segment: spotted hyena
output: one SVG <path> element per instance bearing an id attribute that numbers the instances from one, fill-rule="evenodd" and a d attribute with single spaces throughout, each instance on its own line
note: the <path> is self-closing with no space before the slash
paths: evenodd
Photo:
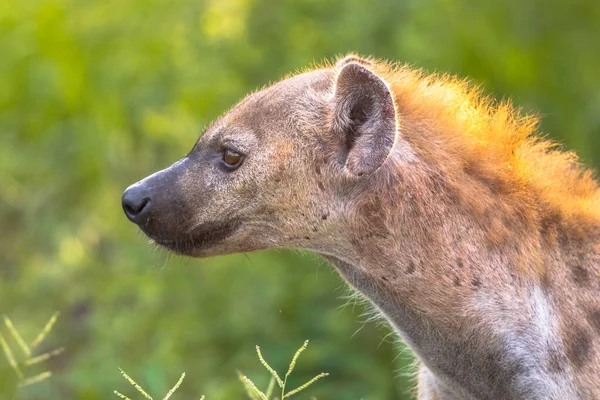
<path id="1" fill-rule="evenodd" d="M 536 136 L 536 118 L 520 115 L 507 103 L 495 103 L 459 79 L 427 75 L 413 69 L 350 56 L 332 65 L 299 74 L 249 96 L 212 124 L 183 159 L 129 187 L 122 198 L 126 216 L 159 245 L 179 254 L 202 257 L 275 248 L 309 249 L 330 260 L 343 277 L 381 310 L 419 359 L 419 399 L 600 399 L 600 192 L 591 172 L 578 165 L 575 156 Z"/>

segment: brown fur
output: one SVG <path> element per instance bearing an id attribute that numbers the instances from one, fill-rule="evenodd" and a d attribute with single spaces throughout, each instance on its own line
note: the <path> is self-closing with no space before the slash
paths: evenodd
<path id="1" fill-rule="evenodd" d="M 409 136 L 411 131 L 404 129 L 400 121 L 400 130 L 410 138 L 411 142 L 429 162 L 455 174 L 464 173 L 489 188 L 494 194 L 500 191 L 512 194 L 524 204 L 530 203 L 529 198 L 534 195 L 569 218 L 589 218 L 597 222 L 600 218 L 600 191 L 592 171 L 579 165 L 576 154 L 559 150 L 556 143 L 536 135 L 539 118 L 529 115 L 524 116 L 508 102 L 497 103 L 492 99 L 482 96 L 481 91 L 456 77 L 428 75 L 408 67 L 376 63 L 373 69 L 391 86 L 399 113 L 422 125 L 427 125 L 427 130 L 419 130 L 419 135 Z M 438 146 L 432 146 L 432 142 L 439 142 Z M 441 155 L 438 147 L 445 149 Z"/>
<path id="2" fill-rule="evenodd" d="M 455 77 L 428 75 L 405 66 L 395 66 L 373 62 L 373 69 L 389 83 L 395 96 L 397 108 L 400 115 L 400 131 L 427 163 L 440 170 L 445 179 L 446 190 L 461 204 L 469 207 L 481 226 L 487 227 L 490 244 L 496 244 L 513 237 L 511 229 L 516 224 L 525 224 L 528 230 L 540 224 L 550 242 L 554 240 L 556 229 L 569 229 L 576 235 L 586 236 L 589 230 L 594 230 L 600 221 L 600 189 L 592 171 L 580 165 L 574 153 L 561 151 L 556 143 L 537 135 L 538 118 L 531 115 L 523 115 L 508 102 L 497 103 L 492 99 L 482 96 L 480 90 Z M 502 210 L 493 212 L 497 195 L 503 196 L 516 215 L 510 216 Z"/>
<path id="3" fill-rule="evenodd" d="M 600 399 L 600 226 L 599 189 L 591 171 L 580 166 L 575 156 L 536 134 L 538 119 L 522 115 L 507 102 L 495 103 L 460 79 L 429 75 L 411 68 L 350 56 L 332 65 L 294 76 L 247 97 L 207 129 L 190 154 L 176 164 L 130 187 L 123 197 L 128 216 L 158 243 L 173 251 L 197 257 L 274 248 L 298 248 L 316 251 L 331 261 L 346 280 L 379 308 L 421 361 L 418 396 L 424 399 Z M 225 171 L 219 153 L 232 146 L 246 156 L 241 167 Z M 143 198 L 150 200 L 142 212 L 132 214 Z"/>

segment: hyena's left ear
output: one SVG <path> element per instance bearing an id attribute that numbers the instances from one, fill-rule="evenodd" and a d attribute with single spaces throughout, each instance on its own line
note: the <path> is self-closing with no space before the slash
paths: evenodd
<path id="1" fill-rule="evenodd" d="M 392 93 L 385 82 L 367 68 L 368 64 L 350 61 L 343 64 L 337 75 L 333 100 L 333 132 L 340 140 L 341 151 L 345 167 L 351 174 L 359 176 L 369 174 L 375 171 L 383 164 L 390 152 L 395 141 L 397 129 L 396 115 Z"/>

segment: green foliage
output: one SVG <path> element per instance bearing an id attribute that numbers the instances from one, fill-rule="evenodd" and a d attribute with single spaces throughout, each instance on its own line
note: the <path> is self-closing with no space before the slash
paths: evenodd
<path id="1" fill-rule="evenodd" d="M 409 399 L 411 356 L 383 339 L 390 329 L 361 323 L 362 306 L 345 307 L 343 282 L 318 259 L 279 251 L 191 261 L 156 252 L 122 215 L 119 197 L 128 185 L 184 156 L 206 125 L 251 90 L 315 62 L 353 51 L 471 77 L 496 97 L 512 96 L 516 103 L 544 115 L 542 129 L 579 153 L 588 164 L 600 166 L 600 23 L 600 2 L 593 0 L 472 1 L 464 0 L 121 0 L 1 0 L 0 7 L 0 311 L 18 320 L 22 337 L 35 337 L 35 321 L 45 319 L 49 310 L 62 310 L 61 322 L 44 344 L 58 348 L 57 337 L 68 346 L 67 351 L 47 362 L 54 378 L 23 389 L 23 399 L 105 399 L 118 384 L 117 365 L 146 382 L 150 393 L 167 393 L 171 371 L 194 371 L 194 378 L 176 392 L 183 398 L 192 398 L 202 391 L 212 400 L 240 398 L 244 390 L 226 377 L 236 368 L 247 369 L 255 360 L 244 349 L 251 343 L 272 343 L 270 362 L 279 366 L 305 337 L 314 338 L 312 349 L 331 376 L 312 390 L 321 399 Z M 0 362 L 0 397 L 11 390 L 15 375 L 8 362 Z M 311 353 L 294 371 L 294 377 L 306 382 L 314 375 Z M 266 387 L 269 382 L 256 380 L 258 387 Z"/>
<path id="2" fill-rule="evenodd" d="M 153 400 L 153 398 L 139 385 L 129 376 L 120 368 L 121 375 L 140 393 L 148 400 Z M 179 388 L 185 377 L 185 373 L 182 373 L 179 379 L 176 383 L 167 393 L 163 398 L 163 400 L 168 400 L 178 388 Z M 119 397 L 128 400 L 132 400 L 126 396 L 115 390 L 114 393 Z M 202 396 L 199 400 L 204 400 L 206 396 Z"/>
<path id="3" fill-rule="evenodd" d="M 288 379 L 295 367 L 298 357 L 308 346 L 308 340 L 306 340 L 302 346 L 295 353 L 289 365 L 288 370 L 284 378 L 282 380 L 277 373 L 265 360 L 262 354 L 259 346 L 256 346 L 256 350 L 261 363 L 272 376 L 267 389 L 265 392 L 260 391 L 256 386 L 253 381 L 239 372 L 239 379 L 244 385 L 247 393 L 251 400 L 270 400 L 273 390 L 275 381 L 281 389 L 281 393 L 279 400 L 285 399 L 290 397 L 305 389 L 318 380 L 329 375 L 328 373 L 320 373 L 302 385 L 290 391 L 286 391 L 286 385 Z M 278 400 L 278 398 L 274 398 L 273 400 Z"/>
<path id="4" fill-rule="evenodd" d="M 267 389 L 264 393 L 257 388 L 253 381 L 238 371 L 238 377 L 251 400 L 279 400 L 288 398 L 307 388 L 321 378 L 328 376 L 325 372 L 317 375 L 307 382 L 293 390 L 286 392 L 286 386 L 287 380 L 294 368 L 299 355 L 305 350 L 308 344 L 308 339 L 296 352 L 289 366 L 283 381 L 276 372 L 264 359 L 261 353 L 259 346 L 256 346 L 257 353 L 260 361 L 272 376 Z M 123 377 L 140 393 L 148 400 L 154 399 L 135 381 L 121 369 L 119 369 Z M 168 400 L 175 391 L 179 388 L 185 377 L 185 373 L 183 373 L 175 385 L 169 391 L 162 400 Z M 281 389 L 281 396 L 278 398 L 271 398 L 275 384 L 276 381 Z M 114 393 L 122 399 L 131 400 L 129 397 L 115 390 Z M 204 400 L 205 396 L 201 396 L 200 400 Z"/>
<path id="5" fill-rule="evenodd" d="M 49 371 L 45 371 L 29 377 L 26 376 L 26 370 L 31 367 L 46 361 L 62 353 L 65 348 L 60 348 L 34 356 L 33 353 L 45 339 L 52 329 L 60 313 L 56 312 L 50 319 L 41 331 L 37 335 L 33 341 L 28 345 L 23 338 L 8 316 L 4 315 L 3 317 L 5 329 L 9 332 L 15 344 L 19 347 L 21 354 L 17 357 L 8 342 L 3 333 L 0 332 L 0 345 L 8 363 L 14 372 L 16 377 L 15 385 L 12 385 L 13 391 L 11 398 L 15 395 L 17 390 L 24 387 L 38 383 L 48 378 L 53 374 Z"/>

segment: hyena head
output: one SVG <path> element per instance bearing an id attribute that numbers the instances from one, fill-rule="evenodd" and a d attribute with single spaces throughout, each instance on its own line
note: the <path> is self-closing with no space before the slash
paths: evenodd
<path id="1" fill-rule="evenodd" d="M 248 96 L 209 127 L 186 156 L 169 167 L 130 186 L 123 195 L 122 203 L 126 216 L 157 244 L 179 254 L 200 257 L 276 248 L 294 248 L 309 249 L 331 255 L 343 240 L 339 237 L 350 225 L 348 221 L 356 207 L 356 197 L 369 186 L 388 157 L 396 139 L 397 124 L 393 95 L 387 85 L 375 72 L 371 62 L 354 57 L 346 57 L 331 68 L 320 69 L 294 76 Z"/>

